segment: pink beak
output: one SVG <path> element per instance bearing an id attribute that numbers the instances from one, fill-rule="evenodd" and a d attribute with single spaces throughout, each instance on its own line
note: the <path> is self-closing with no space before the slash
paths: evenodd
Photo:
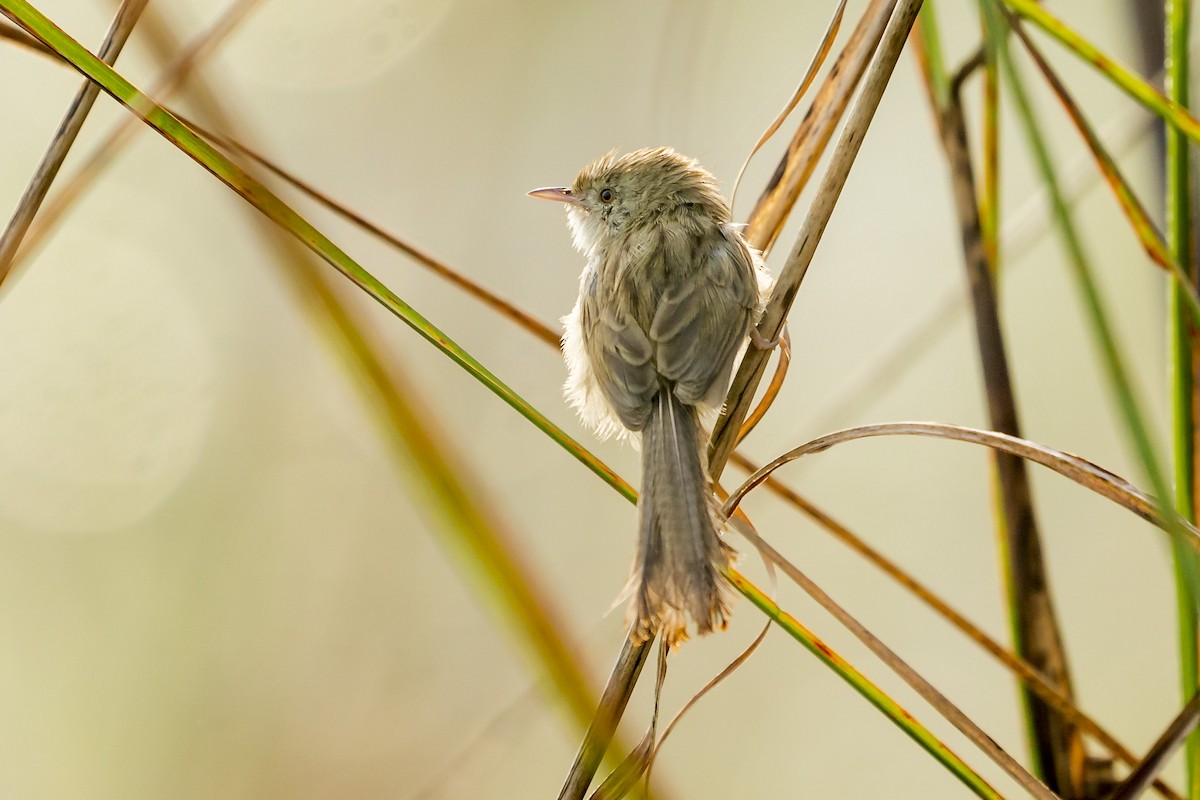
<path id="1" fill-rule="evenodd" d="M 582 205 L 582 201 L 577 197 L 573 195 L 572 190 L 568 187 L 548 187 L 532 190 L 526 194 L 532 197 L 567 203 L 575 205 Z"/>

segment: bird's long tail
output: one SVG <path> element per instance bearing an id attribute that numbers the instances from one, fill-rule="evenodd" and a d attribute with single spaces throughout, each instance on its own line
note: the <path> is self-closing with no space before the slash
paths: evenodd
<path id="1" fill-rule="evenodd" d="M 629 586 L 634 598 L 629 621 L 638 640 L 642 642 L 661 630 L 669 643 L 676 644 L 685 639 L 689 617 L 701 635 L 725 627 L 729 610 L 727 584 L 720 570 L 730 562 L 731 551 L 718 536 L 719 527 L 711 501 L 696 410 L 665 389 L 656 396 L 650 418 L 642 433 L 643 478 L 639 502 L 639 530 L 638 547 Z"/>

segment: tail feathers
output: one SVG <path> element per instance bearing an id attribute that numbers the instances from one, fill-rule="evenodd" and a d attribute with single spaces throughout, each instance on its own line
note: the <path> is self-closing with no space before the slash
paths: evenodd
<path id="1" fill-rule="evenodd" d="M 651 416 L 642 433 L 643 482 L 639 501 L 639 529 L 638 550 L 628 589 L 634 596 L 629 622 L 638 641 L 645 641 L 661 630 L 671 645 L 686 640 L 689 619 L 700 635 L 725 628 L 729 611 L 728 587 L 720 571 L 730 563 L 731 551 L 719 538 L 719 527 L 710 498 L 708 476 L 702 460 L 703 446 L 695 408 L 679 401 L 668 390 L 657 394 Z"/>

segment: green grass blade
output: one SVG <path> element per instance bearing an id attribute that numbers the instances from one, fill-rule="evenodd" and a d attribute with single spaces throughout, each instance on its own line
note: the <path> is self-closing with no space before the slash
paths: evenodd
<path id="1" fill-rule="evenodd" d="M 1196 406 L 1197 384 L 1194 369 L 1196 350 L 1192 340 L 1197 328 L 1189 318 L 1181 285 L 1176 281 L 1169 288 L 1170 374 L 1172 403 L 1175 500 L 1179 513 L 1190 521 L 1196 522 Z M 1193 248 L 1189 143 L 1179 131 L 1169 128 L 1166 132 L 1166 237 L 1170 253 L 1183 272 L 1194 279 L 1196 275 Z M 1186 698 L 1196 695 L 1200 665 L 1200 641 L 1198 637 L 1197 598 L 1193 596 L 1194 582 L 1188 575 L 1200 571 L 1196 554 L 1176 540 L 1174 550 L 1182 696 Z M 1184 107 L 1189 107 L 1189 60 L 1190 0 L 1166 0 L 1165 88 L 1170 100 Z M 1200 800 L 1200 733 L 1192 732 L 1185 745 L 1186 794 L 1189 800 Z"/>
<path id="2" fill-rule="evenodd" d="M 1017 24 L 1013 29 L 1050 87 L 1061 103 L 1093 156 L 1101 173 L 1147 254 L 1154 262 L 1170 272 L 1182 290 L 1182 294 L 1195 323 L 1200 323 L 1200 300 L 1192 280 L 1156 228 L 1148 212 L 1121 171 L 1117 163 L 1058 76 L 1022 28 Z"/>
<path id="3" fill-rule="evenodd" d="M 1189 138 L 1200 143 L 1200 122 L 1178 103 L 1168 98 L 1144 80 L 1105 54 L 1034 0 L 999 0 L 1006 6 L 1020 16 L 1035 24 L 1081 58 L 1089 63 L 1131 97 L 1165 120 Z"/>
<path id="4" fill-rule="evenodd" d="M 906 711 L 792 616 L 781 609 L 774 601 L 735 570 L 729 569 L 725 575 L 739 591 L 790 635 L 854 688 L 864 698 L 882 712 L 931 755 L 946 767 L 980 798 L 1000 798 L 999 793 Z"/>
<path id="5" fill-rule="evenodd" d="M 1051 211 L 1062 237 L 1069 265 L 1077 284 L 1116 403 L 1130 442 L 1150 483 L 1162 516 L 1177 539 L 1182 539 L 1178 516 L 1172 507 L 1163 505 L 1172 495 L 1168 481 L 1123 357 L 1081 240 L 1071 217 L 1038 121 L 1008 49 L 1007 26 L 1000 3 L 1010 3 L 1014 0 L 979 0 L 987 23 L 987 39 L 995 49 L 1029 142 L 1038 170 L 1041 174 L 1051 201 Z M 1188 574 L 1194 591 L 1200 584 L 1200 575 L 1193 571 Z"/>
<path id="6" fill-rule="evenodd" d="M 996 61 L 996 55 L 991 47 L 984 47 L 982 135 L 982 166 L 981 189 L 979 201 L 981 229 L 984 246 L 994 273 L 999 276 L 1000 268 L 999 246 L 1000 228 L 1000 176 L 999 76 Z"/>
<path id="7" fill-rule="evenodd" d="M 916 31 L 920 38 L 921 46 L 914 50 L 921 65 L 923 74 L 927 82 L 935 113 L 939 113 L 949 101 L 950 86 L 948 72 L 945 65 L 940 33 L 938 27 L 934 0 L 925 0 L 919 13 Z"/>

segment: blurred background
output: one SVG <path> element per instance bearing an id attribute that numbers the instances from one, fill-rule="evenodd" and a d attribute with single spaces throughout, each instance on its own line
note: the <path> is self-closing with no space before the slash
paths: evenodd
<path id="1" fill-rule="evenodd" d="M 4 798 L 550 798 L 572 759 L 581 734 L 467 562 L 423 516 L 354 377 L 281 268 L 256 212 L 161 138 L 142 128 L 0 290 L 0 790 Z M 533 187 L 569 183 L 582 165 L 608 150 L 667 144 L 699 159 L 729 187 L 745 155 L 802 77 L 835 3 L 421 0 L 260 0 L 206 56 L 170 103 L 267 154 L 287 169 L 551 325 L 572 307 L 580 267 L 559 208 L 523 197 Z M 947 173 L 914 57 L 904 53 L 790 317 L 795 362 L 782 396 L 743 450 L 760 462 L 813 437 L 850 424 L 915 419 L 988 427 Z M 368 297 L 349 295 L 403 367 L 457 462 L 508 530 L 599 689 L 623 640 L 622 611 L 609 613 L 633 555 L 634 508 Z M 962 797 L 967 790 L 794 641 L 775 630 L 750 662 L 692 712 L 659 755 L 654 779 L 669 797 L 823 796 Z M 1166 538 L 1124 511 L 1039 467 L 1032 471 L 1035 501 L 1080 705 L 1141 754 L 1179 709 L 1172 573 Z M 995 638 L 1009 640 L 1002 579 L 996 560 L 986 451 L 936 440 L 885 439 L 847 445 L 786 468 L 784 480 L 943 595 Z M 1022 134 L 1009 113 L 1003 130 L 1004 320 L 1025 436 L 1089 459 L 1146 486 L 1123 437 L 1059 243 L 1047 221 Z M 1027 758 L 1015 681 L 993 660 L 807 519 L 762 494 L 745 505 L 762 533 L 1021 759 Z M 557 353 L 401 255 L 292 193 L 284 194 L 325 233 L 537 407 L 635 483 L 639 457 L 624 445 L 592 439 L 560 399 L 565 370 Z M 1034 81 L 1060 169 L 1087 179 L 1074 208 L 1165 454 L 1165 282 L 1144 256 L 1061 111 Z M 0 48 L 0 215 L 14 207 L 79 83 L 76 73 L 6 42 Z M 1130 101 L 1049 42 L 1046 51 L 1158 215 L 1158 134 Z M 796 588 L 781 586 L 778 602 L 867 673 L 1007 795 L 1021 792 Z M 730 632 L 686 645 L 674 660 L 662 701 L 669 716 L 755 636 L 765 618 L 740 600 Z M 1146 53 L 1133 2 L 1061 0 L 1052 9 L 1119 60 L 1141 69 Z M 104 0 L 39 0 L 37 8 L 94 51 L 115 9 Z M 177 52 L 225 13 L 220 0 L 150 0 Z M 973 2 L 938 4 L 949 66 L 973 53 L 980 36 Z M 137 29 L 116 68 L 140 88 L 153 88 L 168 46 Z M 65 167 L 65 178 L 127 113 L 102 95 Z M 745 218 L 800 116 L 748 168 L 734 215 Z M 637 740 L 653 700 L 644 685 L 632 701 L 627 739 Z M 778 270 L 798 225 L 792 223 L 770 261 Z M 762 568 L 748 555 L 741 566 L 765 586 Z M 847 31 L 866 3 L 849 3 Z"/>

